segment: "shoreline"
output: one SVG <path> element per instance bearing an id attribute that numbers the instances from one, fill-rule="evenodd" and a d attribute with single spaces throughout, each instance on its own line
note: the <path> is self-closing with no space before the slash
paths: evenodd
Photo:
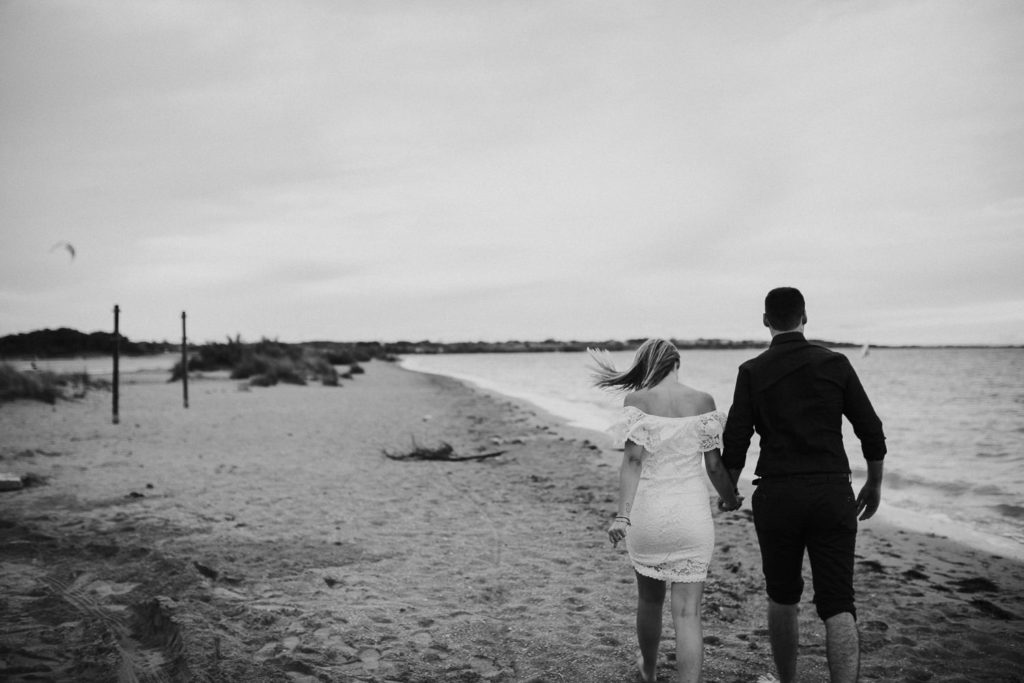
<path id="1" fill-rule="evenodd" d="M 0 493 L 0 583 L 9 617 L 0 636 L 0 679 L 19 681 L 48 672 L 52 680 L 109 681 L 120 641 L 173 663 L 178 681 L 206 674 L 214 680 L 281 681 L 463 681 L 616 681 L 633 680 L 635 587 L 625 550 L 611 548 L 604 531 L 615 504 L 618 454 L 584 428 L 576 428 L 534 405 L 446 377 L 375 362 L 341 388 L 281 386 L 250 390 L 220 376 L 190 380 L 190 410 L 181 409 L 179 385 L 144 381 L 123 387 L 120 426 L 110 425 L 108 393 L 52 406 L 22 402 L 0 406 L 0 470 L 34 474 L 38 483 L 21 491 Z M 865 681 L 1014 681 L 1024 676 L 1024 565 L 870 521 L 859 539 L 856 580 Z M 705 675 L 708 683 L 751 682 L 771 669 L 759 559 L 749 514 L 715 513 L 716 545 L 704 599 Z M 803 683 L 825 679 L 823 631 L 812 609 L 808 587 L 801 612 Z M 502 450 L 502 456 L 466 462 L 388 460 L 380 451 L 407 451 L 413 439 L 422 446 L 449 442 L 460 457 Z M 667 619 L 658 680 L 666 683 L 672 676 L 672 627 Z M 127 641 L 115 639 L 110 623 L 123 624 Z"/>
<path id="2" fill-rule="evenodd" d="M 938 518 L 930 515 L 894 506 L 887 503 L 884 488 L 882 504 L 870 524 L 882 524 L 898 529 L 920 534 L 938 536 L 976 551 L 1024 563 L 1024 546 L 1004 536 L 999 536 L 954 520 Z M 560 403 L 539 395 L 506 391 L 496 383 L 475 376 L 439 373 L 407 367 L 403 358 L 399 366 L 408 371 L 445 377 L 461 382 L 500 399 L 515 399 L 523 404 L 544 412 L 553 420 L 566 423 L 566 427 L 602 445 L 607 446 L 608 437 L 594 415 L 583 409 L 576 409 L 568 402 Z M 740 477 L 739 486 L 742 494 L 749 501 L 754 489 L 752 482 L 756 458 L 750 458 Z M 853 480 L 855 492 L 863 479 L 863 473 L 854 468 Z M 711 491 L 710 482 L 706 482 Z"/>
<path id="3" fill-rule="evenodd" d="M 1003 592 L 989 576 L 1008 579 L 1008 592 L 1021 596 L 1014 611 L 1006 610 L 984 597 L 971 598 L 971 606 L 997 620 L 1015 624 L 1011 631 L 1017 641 L 1006 658 L 1015 665 L 997 675 L 990 673 L 978 680 L 1021 680 L 1024 676 L 1024 601 L 1024 558 L 1000 552 L 984 544 L 974 545 L 932 530 L 905 525 L 876 513 L 875 517 L 859 524 L 856 584 L 862 652 L 876 650 L 890 628 L 891 620 L 902 608 L 911 609 L 924 603 L 929 589 L 940 594 L 958 591 L 971 595 L 988 587 Z M 600 450 L 600 467 L 613 468 L 609 476 L 616 478 L 622 450 L 609 448 L 607 435 L 602 430 L 574 423 L 567 417 L 537 404 L 527 397 L 504 393 L 496 388 L 481 385 L 469 379 L 401 367 L 405 371 L 456 382 L 495 401 L 513 404 L 548 421 L 562 438 L 592 444 Z M 755 590 L 748 598 L 743 613 L 747 624 L 763 622 L 762 609 L 750 609 L 750 598 L 761 599 L 764 591 L 760 575 L 760 560 L 748 504 L 741 519 L 715 513 L 716 536 L 727 534 L 727 541 L 717 540 L 712 563 L 717 564 L 719 550 L 734 551 L 736 527 L 749 526 L 746 551 L 740 560 L 726 565 L 729 572 L 749 571 L 755 578 L 745 577 L 745 585 Z M 910 599 L 908 603 L 894 602 L 877 611 L 865 608 L 862 602 L 888 599 L 884 592 L 873 588 L 870 581 L 878 579 L 898 594 L 909 583 L 930 579 L 932 570 L 953 581 L 947 585 L 931 580 L 928 586 L 911 586 L 905 592 Z M 823 639 L 823 628 L 812 612 L 809 567 L 805 558 L 804 575 L 807 582 L 801 610 L 802 656 L 806 653 L 806 635 Z M 947 680 L 914 669 L 901 656 L 882 668 L 889 673 L 879 676 L 861 675 L 866 680 Z M 821 661 L 816 675 L 811 675 L 806 663 L 801 664 L 801 681 L 827 680 L 827 670 Z M 942 571 L 948 567 L 979 569 L 979 576 L 964 577 Z M 936 609 L 954 624 L 967 615 L 945 606 Z M 742 495 L 749 501 L 754 489 L 749 476 L 739 482 Z M 945 661 L 947 655 L 935 649 L 931 652 L 938 661 Z M 614 514 L 614 497 L 608 501 L 607 516 Z M 667 638 L 671 639 L 671 627 L 667 626 L 662 646 Z M 727 620 L 737 614 L 726 609 L 724 613 Z M 912 638 L 903 638 L 905 645 L 916 645 Z M 607 489 L 615 496 L 613 480 Z M 897 672 L 906 678 L 889 678 Z M 950 672 L 951 680 L 963 681 Z M 770 658 L 764 672 L 771 671 Z M 987 655 L 998 654 L 989 647 Z M 708 607 L 705 603 L 704 610 L 706 621 Z"/>

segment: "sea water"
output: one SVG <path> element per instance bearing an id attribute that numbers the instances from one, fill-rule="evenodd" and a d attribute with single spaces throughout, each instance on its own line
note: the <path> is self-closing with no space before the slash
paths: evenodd
<path id="1" fill-rule="evenodd" d="M 905 527 L 946 536 L 987 551 L 1024 560 L 1024 348 L 966 348 L 896 349 L 879 348 L 868 352 L 845 350 L 884 424 L 888 450 L 879 518 Z M 405 357 L 401 363 L 408 369 L 454 377 L 503 394 L 524 399 L 578 427 L 602 431 L 619 415 L 622 397 L 591 387 L 588 356 L 581 352 L 562 353 L 466 354 L 417 355 Z M 679 381 L 712 394 L 720 410 L 729 410 L 738 364 L 757 354 L 756 350 L 683 350 Z M 858 442 L 849 424 L 844 422 L 846 446 L 853 471 L 855 491 L 862 485 L 866 471 Z M 749 483 L 758 453 L 755 434 L 742 479 Z M 610 355 L 620 369 L 629 366 L 633 352 L 615 352 Z"/>

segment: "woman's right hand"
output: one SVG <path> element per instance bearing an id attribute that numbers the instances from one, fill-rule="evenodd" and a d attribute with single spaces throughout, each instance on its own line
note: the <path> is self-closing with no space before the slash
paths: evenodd
<path id="1" fill-rule="evenodd" d="M 609 526 L 608 531 L 609 538 L 613 545 L 613 547 L 617 547 L 618 542 L 623 541 L 626 536 L 626 531 L 629 524 L 628 518 L 620 517 L 616 517 Z"/>

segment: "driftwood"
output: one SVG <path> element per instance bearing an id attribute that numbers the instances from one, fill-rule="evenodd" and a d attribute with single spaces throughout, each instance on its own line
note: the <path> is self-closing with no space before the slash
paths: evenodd
<path id="1" fill-rule="evenodd" d="M 381 450 L 388 459 L 403 461 L 414 460 L 427 460 L 457 462 L 462 461 L 480 460 L 500 456 L 507 451 L 497 451 L 468 456 L 456 456 L 453 447 L 445 441 L 435 448 L 418 446 L 413 438 L 413 450 L 403 453 L 397 453 Z"/>

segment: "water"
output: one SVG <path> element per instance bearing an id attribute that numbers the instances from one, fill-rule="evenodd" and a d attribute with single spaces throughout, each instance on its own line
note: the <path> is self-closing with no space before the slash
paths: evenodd
<path id="1" fill-rule="evenodd" d="M 911 529 L 941 534 L 984 550 L 1024 560 L 1024 349 L 874 349 L 865 357 L 857 350 L 846 351 L 884 424 L 888 448 L 880 518 Z M 622 399 L 589 386 L 588 357 L 583 353 L 538 353 L 534 354 L 444 354 L 405 357 L 402 364 L 409 369 L 455 377 L 504 394 L 525 399 L 579 427 L 602 430 L 617 417 Z M 719 409 L 728 410 L 738 365 L 758 352 L 747 350 L 683 350 L 680 381 L 712 394 Z M 847 422 L 844 429 L 856 488 L 863 484 L 865 469 L 858 442 Z M 755 436 L 743 477 L 749 481 L 758 452 Z M 611 354 L 618 367 L 626 367 L 632 360 L 632 351 Z"/>

